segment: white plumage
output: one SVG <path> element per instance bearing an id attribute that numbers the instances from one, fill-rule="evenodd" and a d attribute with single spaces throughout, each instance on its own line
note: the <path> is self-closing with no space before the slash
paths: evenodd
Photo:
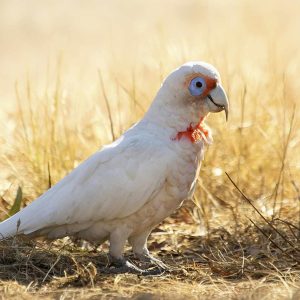
<path id="1" fill-rule="evenodd" d="M 167 77 L 144 118 L 113 143 L 105 147 L 90 157 L 54 186 L 21 211 L 0 224 L 0 233 L 3 238 L 20 234 L 56 238 L 72 235 L 99 242 L 110 239 L 110 254 L 115 260 L 123 261 L 123 248 L 127 238 L 131 244 L 134 252 L 139 257 L 150 257 L 146 244 L 147 238 L 154 226 L 170 214 L 186 199 L 192 194 L 203 153 L 204 139 L 192 140 L 191 135 L 195 129 L 186 130 L 191 125 L 195 125 L 210 112 L 228 111 L 228 102 L 224 91 L 221 86 L 219 74 L 211 65 L 200 62 L 192 62 L 179 67 Z M 210 140 L 210 134 L 206 134 L 206 139 Z"/>

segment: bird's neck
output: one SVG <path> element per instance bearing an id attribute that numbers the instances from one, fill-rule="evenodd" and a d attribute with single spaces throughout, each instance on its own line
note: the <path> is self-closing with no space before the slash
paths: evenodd
<path id="1" fill-rule="evenodd" d="M 199 114 L 195 108 L 191 106 L 185 105 L 181 107 L 180 105 L 171 105 L 172 99 L 167 104 L 166 101 L 161 101 L 158 97 L 162 96 L 158 94 L 146 114 L 142 122 L 153 125 L 155 127 L 159 128 L 159 131 L 164 135 L 175 141 L 177 140 L 186 139 L 193 143 L 197 143 L 202 140 L 205 142 L 209 143 L 212 141 L 210 129 L 205 125 L 204 120 L 206 116 Z M 177 99 L 174 99 L 175 104 Z"/>

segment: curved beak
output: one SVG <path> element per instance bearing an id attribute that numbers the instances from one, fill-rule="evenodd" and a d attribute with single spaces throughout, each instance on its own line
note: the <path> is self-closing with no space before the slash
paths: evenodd
<path id="1" fill-rule="evenodd" d="M 216 108 L 217 109 L 212 112 L 219 112 L 223 110 L 225 111 L 226 121 L 228 120 L 229 106 L 229 102 L 226 94 L 222 86 L 221 85 L 217 85 L 217 87 L 212 90 L 207 96 L 208 98 Z"/>

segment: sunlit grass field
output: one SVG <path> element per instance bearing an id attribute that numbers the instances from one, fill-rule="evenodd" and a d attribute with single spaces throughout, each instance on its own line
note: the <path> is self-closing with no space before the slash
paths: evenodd
<path id="1" fill-rule="evenodd" d="M 160 86 L 163 78 L 171 71 L 186 61 L 203 60 L 215 65 L 220 73 L 230 101 L 229 123 L 225 122 L 224 114 L 210 115 L 207 122 L 213 131 L 214 143 L 207 148 L 193 202 L 188 202 L 153 234 L 150 247 L 171 265 L 178 268 L 175 273 L 157 278 L 139 278 L 133 275 L 103 275 L 98 264 L 97 252 L 90 248 L 82 250 L 79 242 L 73 243 L 67 240 L 50 243 L 13 240 L 1 245 L 0 289 L 5 296 L 31 297 L 29 293 L 50 297 L 91 297 L 101 294 L 110 297 L 128 297 L 152 294 L 159 298 L 214 298 L 277 299 L 300 297 L 300 135 L 299 131 L 300 65 L 300 1 L 285 1 L 219 1 L 120 1 L 9 1 L 1 0 L 0 5 L 0 142 L 0 195 L 1 219 L 6 219 L 16 201 L 18 187 L 22 190 L 20 206 L 24 206 L 41 194 L 103 145 L 112 141 L 143 116 Z"/>

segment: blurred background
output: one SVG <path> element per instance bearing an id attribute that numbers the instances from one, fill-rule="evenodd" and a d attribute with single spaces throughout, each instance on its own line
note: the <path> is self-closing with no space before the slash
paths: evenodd
<path id="1" fill-rule="evenodd" d="M 269 215 L 281 214 L 287 207 L 289 212 L 297 213 L 300 175 L 299 135 L 298 131 L 299 117 L 300 56 L 299 52 L 300 2 L 295 0 L 236 1 L 232 0 L 188 1 L 170 0 L 145 2 L 135 0 L 123 1 L 43 0 L 12 1 L 0 0 L 0 104 L 1 178 L 0 191 L 3 196 L 2 210 L 4 215 L 13 199 L 18 186 L 23 187 L 24 201 L 30 201 L 56 182 L 102 145 L 117 137 L 142 116 L 149 106 L 165 75 L 184 62 L 192 60 L 203 60 L 215 65 L 220 73 L 231 103 L 230 119 L 226 125 L 223 114 L 210 116 L 208 122 L 213 129 L 215 142 L 207 151 L 196 196 L 198 214 L 205 215 L 208 220 L 227 209 L 229 214 L 238 215 L 243 206 L 243 201 L 234 191 L 224 172 L 228 172 L 245 191 L 256 200 L 261 209 Z"/>
<path id="2" fill-rule="evenodd" d="M 25 2 L 14 0 L 10 1 L 0 0 L 0 43 L 1 47 L 0 60 L 0 95 L 1 107 L 7 108 L 15 100 L 14 87 L 15 80 L 24 81 L 28 76 L 38 88 L 43 85 L 55 66 L 59 56 L 63 61 L 63 71 L 68 89 L 77 90 L 89 97 L 94 91 L 97 84 L 97 69 L 124 75 L 127 79 L 133 72 L 137 72 L 136 80 L 141 81 L 145 93 L 153 92 L 153 78 L 159 74 L 163 75 L 184 61 L 194 59 L 207 60 L 215 64 L 222 71 L 224 80 L 230 81 L 232 89 L 244 79 L 237 75 L 237 70 L 243 71 L 243 76 L 252 76 L 251 82 L 268 79 L 261 73 L 278 72 L 296 72 L 299 67 L 298 51 L 299 41 L 299 1 L 247 1 L 221 0 L 203 1 L 182 1 L 170 0 L 145 2 L 132 0 L 124 2 L 120 0 L 106 1 L 66 1 L 41 1 L 29 0 Z M 292 86 L 296 90 L 295 79 Z"/>

